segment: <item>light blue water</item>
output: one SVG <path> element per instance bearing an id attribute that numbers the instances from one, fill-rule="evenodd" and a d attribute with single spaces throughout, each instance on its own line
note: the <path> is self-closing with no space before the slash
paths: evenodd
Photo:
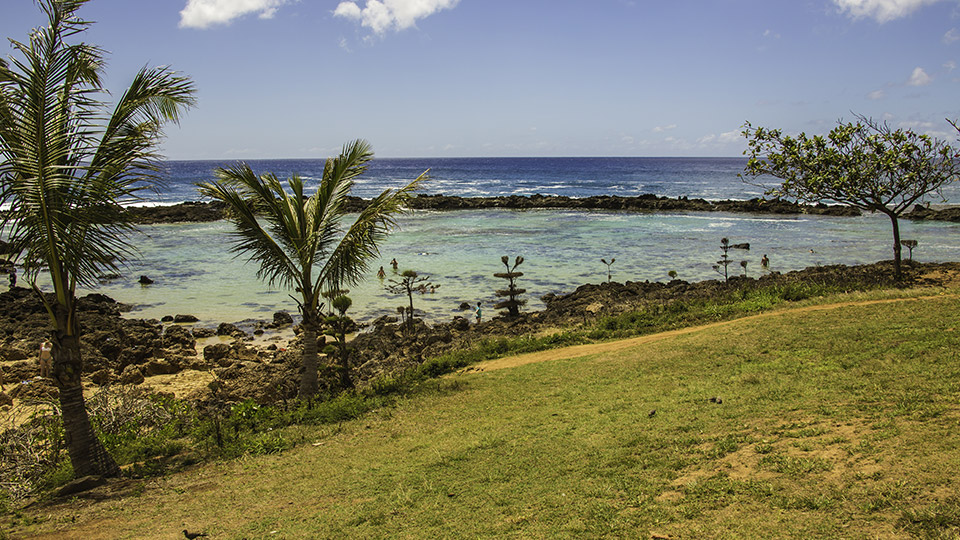
<path id="1" fill-rule="evenodd" d="M 784 272 L 813 265 L 870 263 L 892 257 L 890 222 L 885 216 L 870 215 L 854 218 L 815 216 L 763 216 L 715 213 L 675 213 L 659 214 L 558 210 L 490 210 L 446 212 L 418 211 L 400 219 L 400 227 L 382 247 L 382 260 L 372 264 L 367 281 L 352 288 L 353 316 L 366 322 L 380 315 L 393 314 L 406 298 L 387 293 L 375 274 L 381 264 L 391 277 L 388 261 L 396 257 L 401 271 L 411 268 L 440 286 L 435 293 L 415 296 L 415 307 L 433 321 L 444 321 L 457 314 L 460 302 L 493 304 L 495 291 L 506 284 L 492 275 L 503 270 L 501 255 L 525 257 L 518 285 L 527 289 L 528 309 L 542 309 L 541 295 L 570 292 L 583 283 L 605 281 L 607 268 L 599 259 L 617 259 L 611 269 L 614 281 L 667 281 L 670 269 L 687 281 L 720 278 L 711 268 L 720 256 L 719 239 L 727 236 L 733 243 L 750 242 L 751 252 L 731 251 L 736 261 L 748 260 L 748 275 L 759 273 L 761 255 L 768 254 L 772 270 Z M 157 318 L 180 313 L 194 314 L 208 324 L 249 319 L 270 319 L 272 312 L 283 309 L 295 313 L 296 305 L 287 292 L 266 286 L 255 278 L 256 266 L 229 253 L 227 222 L 200 224 L 169 224 L 144 227 L 145 236 L 137 241 L 144 257 L 130 266 L 124 279 L 104 285 L 99 291 L 137 307 L 131 317 Z M 920 261 L 960 261 L 960 224 L 902 221 L 902 236 L 919 240 L 913 256 Z M 157 281 L 153 286 L 141 287 L 135 280 L 142 273 Z"/>
<path id="2" fill-rule="evenodd" d="M 525 257 L 518 286 L 527 289 L 528 310 L 541 309 L 543 294 L 572 292 L 580 284 L 605 281 L 607 268 L 600 260 L 615 258 L 612 271 L 614 281 L 667 281 L 671 269 L 687 281 L 720 278 L 712 269 L 720 255 L 720 238 L 727 237 L 734 243 L 750 242 L 751 252 L 734 251 L 731 272 L 740 272 L 739 260 L 746 260 L 748 275 L 757 275 L 761 255 L 769 256 L 771 270 L 784 272 L 814 265 L 870 263 L 893 257 L 889 219 L 874 214 L 855 218 L 815 216 L 777 216 L 712 213 L 623 213 L 599 211 L 490 209 L 452 212 L 418 211 L 399 219 L 400 228 L 382 245 L 382 260 L 372 263 L 367 281 L 352 287 L 353 317 L 364 322 L 395 311 L 406 299 L 389 293 L 376 277 L 377 268 L 396 257 L 402 270 L 413 269 L 439 286 L 434 293 L 415 297 L 415 305 L 430 321 L 444 321 L 457 314 L 460 303 L 484 302 L 492 316 L 493 292 L 506 284 L 492 275 L 503 270 L 501 255 Z M 469 196 L 552 194 L 579 197 L 604 194 L 629 196 L 650 193 L 661 196 L 715 199 L 746 199 L 759 196 L 764 189 L 742 183 L 738 177 L 746 161 L 738 158 L 450 158 L 375 160 L 353 193 L 370 198 L 386 188 L 401 186 L 430 167 L 432 178 L 424 192 Z M 276 310 L 296 311 L 296 303 L 284 292 L 256 279 L 257 267 L 230 253 L 229 223 L 147 225 L 133 242 L 141 251 L 141 259 L 129 263 L 122 278 L 104 284 L 96 290 L 136 307 L 130 317 L 156 318 L 178 314 L 195 314 L 206 324 L 270 318 Z M 902 237 L 919 240 L 914 257 L 925 262 L 960 261 L 960 224 L 901 221 Z M 165 187 L 148 202 L 164 204 L 198 199 L 194 183 L 213 179 L 213 168 L 231 164 L 208 161 L 168 162 Z M 284 179 L 297 172 L 315 186 L 322 172 L 323 160 L 272 160 L 250 162 L 258 173 L 271 172 Z M 136 281 L 143 274 L 156 281 L 145 288 Z M 957 187 L 946 192 L 950 201 L 960 201 Z"/>

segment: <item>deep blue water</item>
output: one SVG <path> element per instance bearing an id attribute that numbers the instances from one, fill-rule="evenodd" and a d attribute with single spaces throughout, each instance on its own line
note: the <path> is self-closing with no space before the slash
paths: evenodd
<path id="1" fill-rule="evenodd" d="M 403 185 L 430 168 L 431 181 L 423 189 L 424 193 L 465 196 L 529 195 L 535 194 L 580 197 L 599 195 L 635 196 L 650 193 L 662 196 L 716 199 L 746 199 L 762 195 L 762 188 L 744 183 L 736 176 L 743 170 L 746 160 L 742 158 L 591 158 L 426 158 L 376 159 L 356 184 L 353 194 L 366 198 L 374 197 L 384 189 Z M 150 196 L 152 202 L 171 203 L 199 199 L 195 186 L 196 182 L 213 180 L 216 167 L 229 167 L 236 163 L 228 161 L 168 161 L 164 175 L 166 183 L 158 197 Z M 308 186 L 314 185 L 322 175 L 324 159 L 302 160 L 252 160 L 247 162 L 257 174 L 272 173 L 283 179 L 296 173 L 306 180 Z"/>

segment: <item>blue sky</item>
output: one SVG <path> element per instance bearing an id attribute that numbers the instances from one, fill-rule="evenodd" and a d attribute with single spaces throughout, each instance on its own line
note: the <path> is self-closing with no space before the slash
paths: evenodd
<path id="1" fill-rule="evenodd" d="M 739 132 L 743 123 L 818 134 L 858 113 L 955 141 L 956 135 L 944 118 L 960 118 L 960 1 L 946 0 L 354 0 L 91 0 L 79 13 L 95 23 L 84 39 L 110 50 L 107 86 L 118 94 L 142 65 L 169 65 L 195 79 L 200 104 L 178 126 L 169 126 L 163 150 L 171 159 L 235 159 L 325 157 L 336 154 L 346 140 L 367 138 L 380 157 L 515 156 L 739 156 L 746 145 Z M 24 41 L 30 28 L 43 24 L 43 15 L 31 0 L 3 0 L 0 35 Z"/>

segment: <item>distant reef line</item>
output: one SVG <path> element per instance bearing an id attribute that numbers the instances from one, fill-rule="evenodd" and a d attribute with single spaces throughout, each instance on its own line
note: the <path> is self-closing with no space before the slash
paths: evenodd
<path id="1" fill-rule="evenodd" d="M 770 200 L 762 199 L 709 201 L 701 198 L 673 198 L 649 194 L 632 197 L 622 196 L 592 196 L 579 198 L 549 195 L 473 197 L 422 194 L 410 199 L 407 205 L 411 209 L 444 211 L 486 209 L 566 209 L 638 212 L 690 211 L 701 212 L 720 212 L 783 215 L 797 215 L 860 216 L 860 210 L 846 205 L 803 204 L 777 199 Z M 218 202 L 186 202 L 173 205 L 130 208 L 136 222 L 142 224 L 196 222 L 216 221 L 224 218 L 224 205 Z M 909 219 L 960 222 L 960 207 L 933 209 L 917 206 L 903 216 Z M 356 197 L 348 197 L 348 211 L 360 211 L 369 204 L 369 200 Z"/>

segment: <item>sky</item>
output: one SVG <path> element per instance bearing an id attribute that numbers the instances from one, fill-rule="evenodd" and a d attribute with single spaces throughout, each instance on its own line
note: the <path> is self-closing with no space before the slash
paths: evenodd
<path id="1" fill-rule="evenodd" d="M 79 13 L 95 23 L 82 38 L 109 51 L 105 86 L 118 96 L 141 66 L 168 65 L 194 79 L 198 101 L 178 125 L 168 126 L 162 150 L 169 159 L 323 158 L 336 155 L 345 142 L 362 137 L 371 143 L 378 157 L 638 156 L 740 156 L 747 145 L 740 132 L 744 123 L 798 133 L 824 133 L 859 114 L 956 142 L 957 133 L 944 119 L 960 119 L 960 0 L 90 0 Z M 0 35 L 22 41 L 46 20 L 33 0 L 3 0 Z M 2 56 L 15 54 L 4 42 Z"/>

